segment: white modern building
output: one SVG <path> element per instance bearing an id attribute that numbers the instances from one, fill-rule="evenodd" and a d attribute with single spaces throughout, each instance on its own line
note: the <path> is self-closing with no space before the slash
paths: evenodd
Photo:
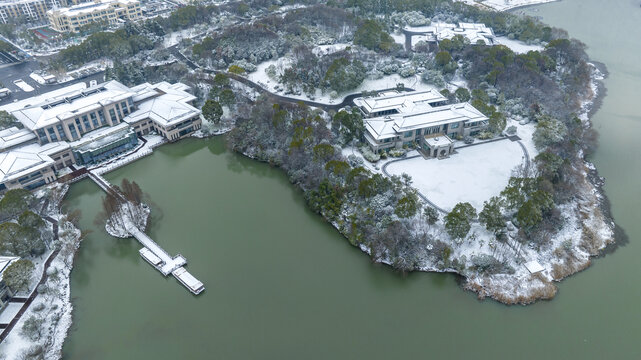
<path id="1" fill-rule="evenodd" d="M 495 44 L 495 35 L 492 29 L 481 23 L 460 23 L 456 24 L 442 23 L 435 23 L 429 26 L 413 27 L 405 27 L 402 32 L 412 37 L 411 43 L 412 49 L 418 42 L 423 41 L 433 44 L 437 44 L 445 39 L 451 39 L 458 35 L 462 36 L 469 41 L 472 45 L 481 44 L 490 46 Z"/>
<path id="2" fill-rule="evenodd" d="M 60 8 L 56 7 L 47 11 L 47 16 L 53 29 L 62 32 L 77 32 L 82 26 L 96 22 L 102 22 L 106 24 L 113 25 L 119 22 L 130 21 L 136 20 L 142 18 L 142 12 L 139 0 L 94 0 L 67 7 Z"/>
<path id="3" fill-rule="evenodd" d="M 64 88 L 5 105 L 0 108 L 16 117 L 23 125 L 24 129 L 12 128 L 0 131 L 0 191 L 13 188 L 25 188 L 32 189 L 56 180 L 56 172 L 72 164 L 91 164 L 99 162 L 135 147 L 138 143 L 138 137 L 154 132 L 172 142 L 188 136 L 201 127 L 200 110 L 190 105 L 195 98 L 189 91 L 189 87 L 181 83 L 171 84 L 164 82 L 153 84 L 146 83 L 129 88 L 115 80 L 88 87 L 82 82 Z"/>
<path id="4" fill-rule="evenodd" d="M 411 92 L 402 94 L 395 94 L 372 98 L 358 98 L 353 101 L 366 115 L 369 111 L 365 104 L 381 104 L 382 106 L 375 106 L 370 109 L 384 109 L 389 115 L 377 116 L 364 119 L 365 133 L 365 139 L 372 150 L 376 152 L 382 150 L 419 145 L 428 156 L 438 157 L 449 155 L 453 150 L 453 139 L 476 135 L 482 131 L 488 124 L 488 118 L 468 103 L 462 103 L 450 105 L 443 104 L 444 100 L 435 96 L 434 92 Z"/>

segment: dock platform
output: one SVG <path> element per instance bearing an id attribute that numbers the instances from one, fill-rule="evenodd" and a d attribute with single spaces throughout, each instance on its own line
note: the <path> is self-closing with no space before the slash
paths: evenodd
<path id="1" fill-rule="evenodd" d="M 204 285 L 186 270 L 183 266 L 187 264 L 187 260 L 180 254 L 173 257 L 169 254 L 147 235 L 130 222 L 126 229 L 143 247 L 138 251 L 142 258 L 160 272 L 165 277 L 171 274 L 192 293 L 196 295 L 200 294 L 204 289 Z M 121 201 L 127 201 L 121 193 L 105 179 L 101 176 L 89 170 L 88 176 L 101 188 L 109 194 L 112 194 Z"/>

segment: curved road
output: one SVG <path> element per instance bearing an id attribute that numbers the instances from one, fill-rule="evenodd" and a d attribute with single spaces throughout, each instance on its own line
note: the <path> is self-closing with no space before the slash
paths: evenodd
<path id="1" fill-rule="evenodd" d="M 171 53 L 192 69 L 195 70 L 199 69 L 207 73 L 214 74 L 222 73 L 235 80 L 248 86 L 262 94 L 267 96 L 276 102 L 302 103 L 311 107 L 316 107 L 328 111 L 332 110 L 336 111 L 348 105 L 351 105 L 355 98 L 362 96 L 362 93 L 351 94 L 345 97 L 342 102 L 335 104 L 326 104 L 303 99 L 292 98 L 273 93 L 261 86 L 242 76 L 224 71 L 203 68 L 188 58 L 179 51 L 176 45 L 168 48 Z M 392 90 L 396 90 L 396 88 L 391 88 L 387 89 L 377 90 L 381 92 Z M 414 91 L 414 89 L 408 88 L 406 86 L 405 90 Z"/>

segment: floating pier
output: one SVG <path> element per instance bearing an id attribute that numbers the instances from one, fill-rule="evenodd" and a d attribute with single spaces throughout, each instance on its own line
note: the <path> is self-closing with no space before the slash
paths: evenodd
<path id="1" fill-rule="evenodd" d="M 191 292 L 196 295 L 200 294 L 205 289 L 203 284 L 186 270 L 183 266 L 187 264 L 187 260 L 180 254 L 173 257 L 169 254 L 147 235 L 131 223 L 126 230 L 144 247 L 139 250 L 141 257 L 161 273 L 165 277 L 171 274 L 184 286 Z M 88 176 L 101 188 L 106 192 L 115 196 L 122 201 L 127 201 L 121 193 L 101 176 L 89 170 Z"/>

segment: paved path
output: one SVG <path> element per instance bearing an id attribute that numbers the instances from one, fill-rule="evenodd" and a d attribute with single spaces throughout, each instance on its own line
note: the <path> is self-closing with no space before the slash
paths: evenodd
<path id="1" fill-rule="evenodd" d="M 37 289 L 38 287 L 46 282 L 47 278 L 47 271 L 46 271 L 51 263 L 58 254 L 60 250 L 54 250 L 47 259 L 45 263 L 43 268 L 43 272 L 40 280 L 33 290 L 29 297 L 24 300 L 24 304 L 10 323 L 6 325 L 6 327 L 0 335 L 0 344 L 6 338 L 35 299 L 38 294 Z M 55 234 L 56 238 L 57 238 L 57 233 Z"/>
<path id="2" fill-rule="evenodd" d="M 182 61 L 193 70 L 199 69 L 207 73 L 216 74 L 221 73 L 251 88 L 264 95 L 269 97 L 272 101 L 277 102 L 302 103 L 311 107 L 314 107 L 322 109 L 326 111 L 336 111 L 348 105 L 352 104 L 354 99 L 362 96 L 362 93 L 356 93 L 348 95 L 339 103 L 335 104 L 329 104 L 316 102 L 308 100 L 289 97 L 277 94 L 269 91 L 260 85 L 242 76 L 224 71 L 203 68 L 188 58 L 180 52 L 176 46 L 168 48 L 172 54 Z M 378 90 L 378 92 L 383 92 L 397 89 L 395 88 Z M 406 91 L 415 91 L 411 88 L 405 88 Z"/>

